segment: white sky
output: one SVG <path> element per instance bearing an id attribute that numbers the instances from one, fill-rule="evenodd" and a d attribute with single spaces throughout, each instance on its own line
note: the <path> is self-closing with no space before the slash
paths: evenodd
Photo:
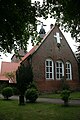
<path id="1" fill-rule="evenodd" d="M 74 53 L 76 50 L 75 44 L 76 46 L 75 40 L 72 39 L 70 33 L 67 33 L 62 31 L 62 32 L 69 44 L 73 51 Z M 55 24 L 55 20 L 54 20 L 50 18 L 46 19 L 48 20 L 43 20 L 42 18 L 38 20 L 42 20 L 40 21 L 42 22 L 47 26 L 44 26 L 45 31 L 48 32 L 50 29 L 50 24 Z M 12 54 L 7 53 L 7 56 L 6 56 L 2 53 L 1 52 L 0 62 L 1 64 L 1 61 L 6 61 L 10 62 L 11 60 Z M 29 50 L 32 48 L 31 43 L 28 47 L 28 51 Z M 38 25 L 38 32 L 39 32 L 41 25 Z M 40 0 L 41 3 L 43 0 Z M 31 0 L 34 1 L 36 0 Z M 2 60 L 1 58 L 2 56 Z"/>

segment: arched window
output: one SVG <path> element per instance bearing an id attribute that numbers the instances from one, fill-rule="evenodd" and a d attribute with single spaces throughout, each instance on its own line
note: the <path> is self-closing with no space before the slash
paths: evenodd
<path id="1" fill-rule="evenodd" d="M 72 80 L 72 70 L 71 63 L 70 62 L 66 62 L 66 80 Z"/>
<path id="2" fill-rule="evenodd" d="M 54 65 L 53 67 L 53 61 L 50 59 L 46 59 L 45 64 L 45 75 L 46 79 L 54 79 L 54 73 L 53 69 Z"/>
<path id="3" fill-rule="evenodd" d="M 61 80 L 64 75 L 64 65 L 62 61 L 56 61 L 56 78 L 57 80 Z"/>

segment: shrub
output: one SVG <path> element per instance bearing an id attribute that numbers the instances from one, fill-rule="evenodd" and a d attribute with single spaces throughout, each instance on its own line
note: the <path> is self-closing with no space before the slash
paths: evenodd
<path id="1" fill-rule="evenodd" d="M 38 91 L 34 88 L 30 88 L 26 90 L 28 91 L 25 92 L 25 95 L 26 101 L 29 100 L 29 102 L 34 103 L 38 97 Z"/>
<path id="2" fill-rule="evenodd" d="M 2 93 L 3 88 L 7 87 L 8 85 L 8 83 L 4 82 L 2 83 L 0 83 L 0 93 Z"/>
<path id="3" fill-rule="evenodd" d="M 13 89 L 10 87 L 5 87 L 2 91 L 2 96 L 3 94 L 4 98 L 8 100 L 8 98 L 12 96 L 13 94 Z"/>
<path id="4" fill-rule="evenodd" d="M 12 87 L 13 91 L 14 96 L 15 95 L 19 95 L 19 91 L 16 87 Z"/>
<path id="5" fill-rule="evenodd" d="M 68 106 L 68 103 L 70 95 L 70 91 L 68 90 L 63 90 L 61 93 L 61 97 L 64 102 L 64 105 L 67 106 Z"/>
<path id="6" fill-rule="evenodd" d="M 32 88 L 38 90 L 37 87 L 36 83 L 34 81 L 30 83 L 27 88 L 29 89 Z"/>

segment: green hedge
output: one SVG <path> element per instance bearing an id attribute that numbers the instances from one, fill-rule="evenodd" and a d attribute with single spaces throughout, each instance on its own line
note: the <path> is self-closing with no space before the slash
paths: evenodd
<path id="1" fill-rule="evenodd" d="M 5 99 L 7 99 L 12 96 L 13 96 L 13 89 L 10 87 L 5 87 L 4 89 L 3 87 L 2 94 L 3 95 Z"/>
<path id="2" fill-rule="evenodd" d="M 26 101 L 29 100 L 29 102 L 34 103 L 38 97 L 38 91 L 34 88 L 30 88 L 26 90 L 28 91 L 25 92 L 25 95 Z"/>

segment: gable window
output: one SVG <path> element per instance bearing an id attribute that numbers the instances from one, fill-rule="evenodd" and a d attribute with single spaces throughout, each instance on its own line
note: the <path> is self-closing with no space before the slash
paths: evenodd
<path id="1" fill-rule="evenodd" d="M 57 80 L 61 80 L 64 75 L 64 65 L 62 61 L 57 61 L 56 64 L 56 78 Z"/>
<path id="2" fill-rule="evenodd" d="M 72 74 L 71 63 L 70 62 L 66 62 L 66 79 L 68 80 L 72 80 Z"/>
<path id="3" fill-rule="evenodd" d="M 47 59 L 45 62 L 45 75 L 46 79 L 54 79 L 54 75 L 52 74 L 54 74 L 53 69 L 53 61 L 51 59 Z"/>

